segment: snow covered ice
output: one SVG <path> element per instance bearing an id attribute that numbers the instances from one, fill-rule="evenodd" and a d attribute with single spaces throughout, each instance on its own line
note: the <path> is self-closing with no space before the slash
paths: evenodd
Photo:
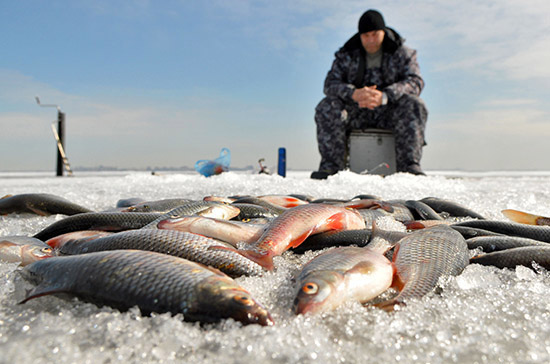
<path id="1" fill-rule="evenodd" d="M 52 362 L 59 363 L 152 363 L 157 362 L 218 363 L 348 363 L 371 362 L 396 363 L 549 363 L 550 358 L 550 275 L 542 268 L 501 269 L 472 264 L 461 275 L 442 280 L 440 292 L 434 292 L 391 313 L 353 303 L 326 314 L 297 316 L 291 310 L 294 291 L 292 277 L 304 264 L 318 253 L 308 252 L 302 256 L 287 252 L 275 259 L 276 271 L 260 277 L 243 277 L 236 280 L 271 312 L 276 324 L 272 327 L 244 326 L 230 319 L 210 326 L 184 322 L 181 317 L 166 314 L 143 317 L 136 308 L 123 313 L 108 307 L 101 308 L 78 300 L 50 296 L 37 298 L 21 305 L 17 304 L 18 290 L 17 264 L 0 263 L 0 363 Z M 432 196 L 453 200 L 491 219 L 506 220 L 500 211 L 509 208 L 550 216 L 550 173 L 454 173 L 432 172 L 426 177 L 398 174 L 386 178 L 342 172 L 324 181 L 310 180 L 308 172 L 289 171 L 285 177 L 230 172 L 208 178 L 193 174 L 168 173 L 155 176 L 145 172 L 77 173 L 72 178 L 57 178 L 46 174 L 0 173 L 0 195 L 41 192 L 54 194 L 97 211 L 113 208 L 119 199 L 137 197 L 149 200 L 180 197 L 199 199 L 209 195 L 307 194 L 319 198 L 350 198 L 359 194 L 374 194 L 386 199 L 417 199 Z M 46 217 L 13 214 L 0 217 L 0 235 L 32 235 L 65 216 L 58 215 Z"/>

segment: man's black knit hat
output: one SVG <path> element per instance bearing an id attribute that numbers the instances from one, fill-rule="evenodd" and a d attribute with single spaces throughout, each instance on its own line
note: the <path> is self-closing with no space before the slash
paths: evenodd
<path id="1" fill-rule="evenodd" d="M 375 30 L 385 30 L 385 23 L 381 13 L 375 10 L 368 10 L 361 16 L 358 25 L 358 31 L 360 34 Z"/>

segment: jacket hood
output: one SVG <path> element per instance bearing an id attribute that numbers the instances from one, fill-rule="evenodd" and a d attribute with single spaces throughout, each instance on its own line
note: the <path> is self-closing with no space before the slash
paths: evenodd
<path id="1" fill-rule="evenodd" d="M 393 29 L 386 26 L 384 39 L 382 45 L 383 52 L 388 53 L 393 53 L 406 41 Z M 345 43 L 341 50 L 351 51 L 357 49 L 363 50 L 360 38 L 360 34 L 356 33 Z"/>

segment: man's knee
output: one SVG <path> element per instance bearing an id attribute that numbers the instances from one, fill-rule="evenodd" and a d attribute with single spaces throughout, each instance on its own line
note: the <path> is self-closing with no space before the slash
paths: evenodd
<path id="1" fill-rule="evenodd" d="M 423 100 L 419 97 L 414 95 L 405 94 L 397 100 L 396 99 L 394 107 L 396 110 L 397 114 L 402 114 L 415 115 L 419 119 L 421 123 L 426 123 L 428 115 L 428 111 L 426 105 Z"/>
<path id="2" fill-rule="evenodd" d="M 339 123 L 346 120 L 347 116 L 345 109 L 345 105 L 343 101 L 337 97 L 333 97 L 327 96 L 321 100 L 315 109 L 315 120 L 317 123 L 321 122 L 325 123 L 328 122 L 335 123 Z"/>

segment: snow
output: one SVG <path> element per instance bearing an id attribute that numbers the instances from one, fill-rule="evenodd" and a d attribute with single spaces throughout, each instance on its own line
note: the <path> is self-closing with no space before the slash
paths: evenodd
<path id="1" fill-rule="evenodd" d="M 535 271 L 522 267 L 512 270 L 470 264 L 461 275 L 441 280 L 442 292 L 429 294 L 392 313 L 351 303 L 331 312 L 318 315 L 295 316 L 291 310 L 294 291 L 292 276 L 317 253 L 309 252 L 301 256 L 288 252 L 274 260 L 277 270 L 262 277 L 246 277 L 236 279 L 268 308 L 275 321 L 274 327 L 244 326 L 230 319 L 211 326 L 185 322 L 180 317 L 166 314 L 141 317 L 137 308 L 124 313 L 107 307 L 100 308 L 78 300 L 51 296 L 38 298 L 21 305 L 17 304 L 17 264 L 0 263 L 0 363 L 50 362 L 61 363 L 168 363 L 177 362 L 200 363 L 354 363 L 358 362 L 419 363 L 549 363 L 550 356 L 550 275 L 541 267 Z M 179 197 L 199 199 L 209 195 L 307 194 L 317 198 L 350 198 L 359 194 L 374 194 L 386 199 L 417 199 L 432 196 L 454 200 L 491 219 L 506 220 L 499 211 L 510 208 L 550 216 L 550 172 L 429 172 L 427 177 L 398 174 L 386 177 L 364 175 L 342 172 L 324 181 L 309 180 L 309 172 L 289 171 L 286 177 L 230 172 L 208 178 L 192 173 L 166 173 L 155 176 L 145 172 L 75 173 L 75 177 L 57 178 L 48 173 L 0 173 L 0 195 L 38 192 L 55 194 L 98 211 L 113 208 L 119 199 L 137 197 L 149 200 Z M 0 235 L 32 235 L 63 216 L 44 217 L 12 214 L 0 217 Z"/>

